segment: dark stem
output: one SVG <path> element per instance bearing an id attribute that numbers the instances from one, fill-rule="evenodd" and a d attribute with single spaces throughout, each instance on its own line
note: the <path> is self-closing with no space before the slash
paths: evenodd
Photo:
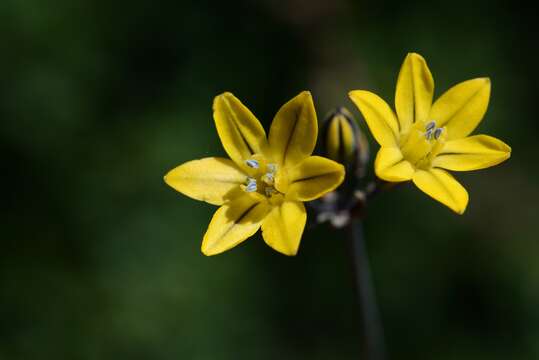
<path id="1" fill-rule="evenodd" d="M 385 344 L 383 330 L 374 290 L 371 279 L 370 269 L 365 244 L 362 221 L 359 219 L 353 219 L 348 226 L 349 233 L 351 254 L 353 262 L 355 282 L 360 310 L 361 336 L 362 359 L 369 360 L 386 360 Z"/>

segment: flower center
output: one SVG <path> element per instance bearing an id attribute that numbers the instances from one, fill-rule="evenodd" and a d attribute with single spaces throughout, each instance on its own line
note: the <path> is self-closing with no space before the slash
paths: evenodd
<path id="1" fill-rule="evenodd" d="M 400 145 L 404 158 L 414 165 L 416 168 L 426 169 L 430 168 L 433 159 L 441 150 L 445 142 L 445 139 L 447 135 L 447 130 L 442 127 L 437 127 L 436 122 L 433 120 L 427 123 L 418 122 L 413 125 L 408 133 L 404 134 L 401 139 Z"/>
<path id="2" fill-rule="evenodd" d="M 249 171 L 246 183 L 242 185 L 242 189 L 247 192 L 252 193 L 256 192 L 270 198 L 275 195 L 280 193 L 275 188 L 275 178 L 277 171 L 277 165 L 272 163 L 267 163 L 262 159 L 250 159 L 245 162 L 249 169 Z"/>

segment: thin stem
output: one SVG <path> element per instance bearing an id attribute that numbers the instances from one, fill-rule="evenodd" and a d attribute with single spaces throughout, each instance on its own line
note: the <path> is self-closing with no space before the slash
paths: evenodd
<path id="1" fill-rule="evenodd" d="M 351 254 L 353 262 L 356 286 L 360 311 L 362 359 L 371 360 L 382 360 L 386 359 L 385 343 L 384 338 L 383 329 L 377 304 L 374 289 L 372 284 L 369 264 L 365 246 L 365 241 L 362 222 L 358 219 L 353 219 L 348 226 L 349 226 Z"/>

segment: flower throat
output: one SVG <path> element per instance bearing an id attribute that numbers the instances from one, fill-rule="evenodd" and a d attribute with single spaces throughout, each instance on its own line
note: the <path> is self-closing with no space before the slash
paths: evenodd
<path id="1" fill-rule="evenodd" d="M 401 138 L 400 146 L 402 150 L 403 157 L 411 163 L 417 168 L 426 169 L 430 167 L 433 159 L 442 149 L 444 143 L 448 133 L 444 127 L 437 127 L 436 123 L 434 120 L 427 123 L 423 122 L 416 122 L 411 128 L 408 133 Z"/>

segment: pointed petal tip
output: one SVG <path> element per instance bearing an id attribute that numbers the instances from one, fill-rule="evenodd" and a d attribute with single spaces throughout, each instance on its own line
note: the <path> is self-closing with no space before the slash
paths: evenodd
<path id="1" fill-rule="evenodd" d="M 469 199 L 467 192 L 466 191 L 466 196 L 463 203 L 461 204 L 450 204 L 441 202 L 448 208 L 456 214 L 458 215 L 462 215 L 464 214 L 466 210 L 468 205 Z"/>
<path id="2" fill-rule="evenodd" d="M 292 257 L 296 256 L 299 250 L 299 247 L 292 249 L 285 247 L 280 246 L 270 245 L 264 236 L 264 231 L 262 234 L 264 240 L 269 247 L 280 254 L 288 257 Z"/>
<path id="3" fill-rule="evenodd" d="M 171 182 L 172 177 L 171 173 L 178 167 L 175 167 L 175 168 L 167 172 L 163 177 L 163 181 L 168 185 L 172 187 Z"/>
<path id="4" fill-rule="evenodd" d="M 469 194 L 466 190 L 464 193 L 464 198 L 462 202 L 463 203 L 458 204 L 451 208 L 455 213 L 459 215 L 463 215 L 465 212 L 469 203 Z"/>
<path id="5" fill-rule="evenodd" d="M 203 245 L 201 247 L 201 251 L 203 255 L 208 257 L 217 255 L 223 252 L 224 251 L 218 252 L 214 251 L 210 248 L 208 248 Z"/>
<path id="6" fill-rule="evenodd" d="M 224 98 L 228 98 L 233 97 L 235 96 L 230 92 L 226 91 L 215 96 L 213 102 L 213 108 L 215 112 L 216 103 L 220 100 Z"/>
<path id="7" fill-rule="evenodd" d="M 489 89 L 488 91 L 490 92 L 490 89 L 492 85 L 491 83 L 491 79 L 488 77 L 481 77 L 477 78 L 471 80 L 473 81 L 476 81 L 481 87 L 485 87 Z"/>
<path id="8" fill-rule="evenodd" d="M 471 82 L 482 83 L 483 86 L 491 86 L 491 81 L 490 77 L 477 77 L 479 78 L 474 78 L 469 80 L 467 80 Z M 466 81 L 463 82 L 466 83 Z"/>
<path id="9" fill-rule="evenodd" d="M 469 201 L 469 195 L 467 191 L 464 194 L 465 198 L 462 204 L 458 204 L 454 207 L 451 207 L 451 211 L 452 209 L 456 214 L 461 215 L 463 215 L 467 208 Z"/>
<path id="10" fill-rule="evenodd" d="M 451 209 L 455 212 L 455 213 L 459 215 L 463 215 L 467 208 L 468 202 L 469 202 L 469 198 L 467 195 L 466 200 L 462 207 L 458 208 Z"/>
<path id="11" fill-rule="evenodd" d="M 348 92 L 349 97 L 358 96 L 362 94 L 367 93 L 369 92 L 367 90 L 363 90 L 357 89 L 359 90 L 352 90 Z"/>
<path id="12" fill-rule="evenodd" d="M 357 90 L 353 90 L 348 92 L 348 95 L 351 101 L 358 106 L 358 101 L 361 101 L 363 97 L 368 96 L 371 94 L 375 95 L 375 94 L 370 92 L 370 91 L 358 89 Z"/>
<path id="13" fill-rule="evenodd" d="M 293 252 L 293 251 L 288 252 L 280 251 L 278 252 L 281 253 L 283 255 L 290 257 L 293 257 L 297 255 L 297 250 Z"/>
<path id="14" fill-rule="evenodd" d="M 512 150 L 511 146 L 510 146 L 506 143 L 501 140 L 497 139 L 500 143 L 500 151 L 502 151 L 506 153 L 508 159 L 511 156 Z"/>
<path id="15" fill-rule="evenodd" d="M 425 60 L 423 56 L 416 52 L 409 52 L 406 57 L 414 57 L 424 61 Z"/>
<path id="16" fill-rule="evenodd" d="M 357 98 L 357 100 L 361 100 L 365 97 L 374 96 L 378 98 L 379 98 L 379 96 L 372 92 L 367 90 L 357 89 L 358 90 L 353 90 L 348 93 L 349 96 L 352 101 L 355 102 Z"/>
<path id="17" fill-rule="evenodd" d="M 309 90 L 304 90 L 298 94 L 297 97 L 299 97 L 303 100 L 302 101 L 313 103 L 314 103 L 314 101 L 313 96 Z"/>
<path id="18" fill-rule="evenodd" d="M 308 90 L 303 90 L 296 96 L 302 98 L 303 101 L 313 101 L 312 93 Z"/>

